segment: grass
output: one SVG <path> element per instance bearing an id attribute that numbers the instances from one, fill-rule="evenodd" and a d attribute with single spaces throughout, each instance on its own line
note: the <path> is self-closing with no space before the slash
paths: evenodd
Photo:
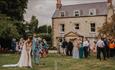
<path id="1" fill-rule="evenodd" d="M 14 63 L 18 62 L 19 58 L 19 55 L 13 54 L 0 54 L 0 70 L 115 70 L 115 58 L 112 58 L 108 59 L 105 61 L 102 60 L 102 61 L 96 59 L 96 57 L 90 57 L 87 59 L 73 59 L 72 57 L 62 56 L 58 54 L 48 54 L 50 55 L 46 58 L 42 58 L 40 64 L 41 65 L 37 65 L 33 64 L 33 68 L 17 68 L 19 67 L 11 68 L 5 68 L 1 67 L 2 65 L 7 64 L 16 64 Z"/>

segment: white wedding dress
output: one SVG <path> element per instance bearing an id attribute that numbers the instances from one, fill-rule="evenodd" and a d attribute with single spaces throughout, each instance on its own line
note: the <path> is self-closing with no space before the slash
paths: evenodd
<path id="1" fill-rule="evenodd" d="M 78 59 L 79 59 L 79 51 L 78 46 L 79 46 L 77 41 L 74 41 L 73 46 L 74 44 L 73 51 L 73 58 Z"/>
<path id="2" fill-rule="evenodd" d="M 1 66 L 3 67 L 31 67 L 32 69 L 31 58 L 31 54 L 30 56 L 31 48 L 32 47 L 26 47 L 29 46 L 25 43 L 27 42 L 25 42 L 22 49 L 20 58 L 18 63 L 16 64 L 11 64 Z"/>

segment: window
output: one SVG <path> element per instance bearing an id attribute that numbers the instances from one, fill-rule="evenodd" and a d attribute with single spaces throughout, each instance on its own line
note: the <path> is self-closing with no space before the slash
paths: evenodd
<path id="1" fill-rule="evenodd" d="M 74 13 L 75 16 L 80 16 L 80 11 L 78 10 L 77 9 Z"/>
<path id="2" fill-rule="evenodd" d="M 79 24 L 75 24 L 75 29 L 79 30 L 77 29 L 79 29 Z"/>
<path id="3" fill-rule="evenodd" d="M 61 17 L 64 17 L 65 16 L 65 12 L 61 12 Z"/>
<path id="4" fill-rule="evenodd" d="M 95 23 L 92 23 L 90 24 L 91 28 L 91 32 L 95 32 L 96 31 L 95 27 L 96 27 Z"/>
<path id="5" fill-rule="evenodd" d="M 96 9 L 90 9 L 89 11 L 89 15 L 96 15 Z"/>
<path id="6" fill-rule="evenodd" d="M 60 31 L 63 32 L 65 31 L 65 26 L 66 25 L 62 24 L 60 26 Z"/>

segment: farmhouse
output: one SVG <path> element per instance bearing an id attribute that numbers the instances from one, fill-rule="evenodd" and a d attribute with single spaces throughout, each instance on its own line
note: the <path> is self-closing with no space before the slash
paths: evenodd
<path id="1" fill-rule="evenodd" d="M 61 0 L 57 0 L 56 9 L 53 16 L 52 17 L 52 24 L 53 30 L 52 28 L 53 34 L 53 38 L 52 36 L 53 42 L 53 46 L 56 47 L 57 47 L 57 45 L 60 39 L 63 40 L 64 38 L 68 38 L 68 39 L 72 38 L 76 38 L 81 37 L 81 36 L 86 37 L 90 40 L 94 40 L 97 36 L 99 34 L 98 29 L 102 27 L 105 22 L 111 22 L 112 20 L 111 16 L 113 15 L 114 11 L 112 4 L 112 0 L 109 0 L 105 2 L 101 2 L 91 3 L 84 4 L 68 5 L 63 5 L 61 4 Z"/>

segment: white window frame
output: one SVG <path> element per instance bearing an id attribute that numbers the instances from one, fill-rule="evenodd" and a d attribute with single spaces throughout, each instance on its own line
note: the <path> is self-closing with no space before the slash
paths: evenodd
<path id="1" fill-rule="evenodd" d="M 65 11 L 61 11 L 60 12 L 60 16 L 63 17 L 65 16 Z M 62 12 L 64 13 L 64 16 L 62 16 Z"/>
<path id="2" fill-rule="evenodd" d="M 75 12 L 79 12 L 78 13 L 80 17 L 81 13 L 80 10 L 75 10 L 73 13 L 73 15 L 77 17 Z"/>
<path id="3" fill-rule="evenodd" d="M 96 14 L 96 9 L 92 8 L 93 9 L 89 9 L 89 15 L 91 16 L 97 15 Z M 93 14 L 91 15 L 91 11 Z"/>

